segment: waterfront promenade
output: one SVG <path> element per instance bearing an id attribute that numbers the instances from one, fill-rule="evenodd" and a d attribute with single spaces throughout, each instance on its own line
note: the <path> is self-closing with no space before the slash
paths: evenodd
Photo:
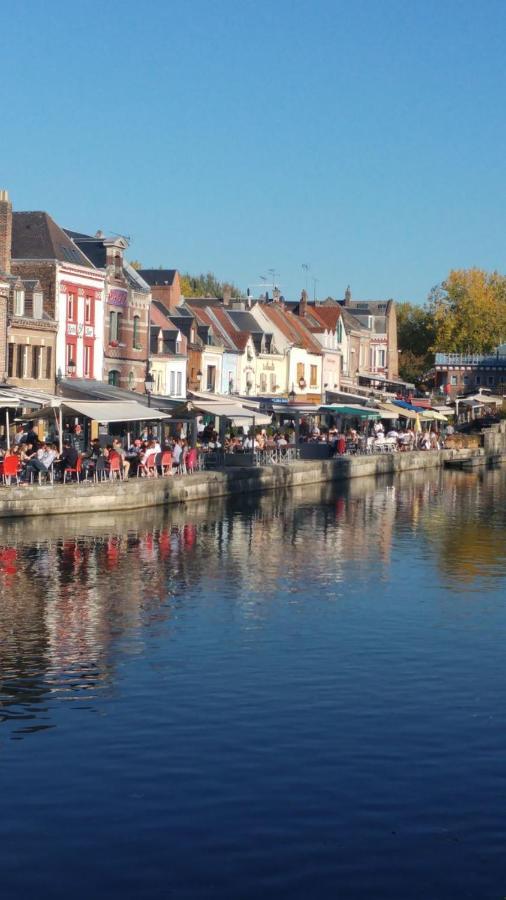
<path id="1" fill-rule="evenodd" d="M 95 483 L 6 486 L 0 490 L 0 519 L 22 517 L 64 515 L 105 511 L 109 512 L 160 506 L 214 498 L 297 487 L 326 482 L 338 482 L 353 478 L 398 473 L 406 471 L 441 467 L 449 460 L 471 460 L 485 464 L 488 458 L 486 450 L 465 450 L 418 451 L 390 454 L 345 456 L 330 460 L 304 460 L 281 465 L 270 465 L 258 467 L 238 467 L 199 472 L 191 475 L 178 475 L 171 477 Z"/>

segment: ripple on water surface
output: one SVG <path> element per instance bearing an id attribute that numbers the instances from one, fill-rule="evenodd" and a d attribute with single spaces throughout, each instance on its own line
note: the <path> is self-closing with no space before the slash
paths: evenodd
<path id="1" fill-rule="evenodd" d="M 499 898 L 506 893 L 504 790 L 506 783 L 506 727 L 503 696 L 506 577 L 506 473 L 500 471 L 476 473 L 415 473 L 384 481 L 355 480 L 339 489 L 327 486 L 164 511 L 46 521 L 42 536 L 39 523 L 15 522 L 0 527 L 0 741 L 2 792 L 0 851 L 2 897 L 63 897 L 292 898 Z"/>

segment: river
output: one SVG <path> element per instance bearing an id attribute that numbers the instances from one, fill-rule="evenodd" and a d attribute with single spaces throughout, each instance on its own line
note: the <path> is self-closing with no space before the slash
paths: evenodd
<path id="1" fill-rule="evenodd" d="M 0 524 L 0 887 L 2 900 L 90 900 L 231 898 L 328 898 L 390 900 L 497 899 L 506 896 L 506 702 L 506 470 L 464 473 L 433 470 L 382 480 L 356 479 L 339 488 L 326 485 L 286 493 L 127 514 L 26 520 Z"/>

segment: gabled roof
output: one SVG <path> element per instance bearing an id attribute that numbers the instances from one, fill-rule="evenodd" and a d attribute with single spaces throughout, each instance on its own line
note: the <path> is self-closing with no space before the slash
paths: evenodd
<path id="1" fill-rule="evenodd" d="M 150 316 L 151 324 L 166 331 L 166 330 L 170 330 L 174 332 L 180 331 L 172 321 L 171 322 L 164 310 L 163 306 L 155 301 L 151 303 Z"/>
<path id="2" fill-rule="evenodd" d="M 157 286 L 171 286 L 174 282 L 175 277 L 177 273 L 177 269 L 143 269 L 138 270 L 140 275 L 150 287 Z"/>
<path id="3" fill-rule="evenodd" d="M 239 331 L 247 332 L 253 335 L 263 335 L 264 331 L 253 315 L 249 311 L 241 310 L 236 310 L 230 309 L 227 313 L 233 323 Z"/>
<path id="4" fill-rule="evenodd" d="M 308 314 L 324 328 L 330 331 L 335 331 L 342 312 L 340 307 L 337 305 L 333 307 L 329 306 L 324 307 L 320 306 L 314 306 L 308 307 Z"/>
<path id="5" fill-rule="evenodd" d="M 362 331 L 367 333 L 369 330 L 363 326 L 359 319 L 358 319 L 351 313 L 350 313 L 348 308 L 341 307 L 341 313 L 344 325 L 347 331 L 353 330 L 358 331 Z"/>
<path id="6" fill-rule="evenodd" d="M 94 236 L 88 235 L 64 228 L 65 232 L 77 245 L 81 251 L 92 263 L 96 268 L 106 268 L 106 249 L 103 240 Z"/>
<path id="7" fill-rule="evenodd" d="M 284 335 L 290 342 L 307 350 L 312 353 L 321 354 L 321 346 L 306 327 L 301 319 L 282 307 L 278 304 L 267 304 L 260 307 L 266 316 Z"/>
<path id="8" fill-rule="evenodd" d="M 40 211 L 32 212 L 13 212 L 12 223 L 12 258 L 16 260 L 29 259 L 56 260 L 60 262 L 69 263 L 89 268 L 95 267 L 88 257 L 84 255 L 68 235 L 46 212 Z"/>
<path id="9" fill-rule="evenodd" d="M 240 331 L 224 309 L 214 306 L 211 310 L 211 315 L 216 319 L 221 331 L 231 344 L 234 349 L 242 353 L 245 349 L 250 338 L 250 334 L 245 331 Z"/>

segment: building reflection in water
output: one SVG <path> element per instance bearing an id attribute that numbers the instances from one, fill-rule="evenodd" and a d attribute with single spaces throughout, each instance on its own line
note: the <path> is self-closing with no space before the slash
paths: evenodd
<path id="1" fill-rule="evenodd" d="M 196 503 L 168 510 L 147 510 L 121 515 L 96 514 L 84 517 L 20 520 L 0 526 L 0 718 L 12 725 L 9 734 L 14 737 L 52 726 L 54 705 L 61 700 L 79 701 L 92 708 L 97 695 L 111 689 L 120 646 L 121 654 L 142 652 L 147 631 L 163 624 L 167 627 L 192 590 L 204 603 L 211 587 L 216 594 L 222 585 L 233 585 L 235 614 L 242 618 L 245 628 L 263 622 L 289 574 L 289 589 L 301 602 L 310 601 L 313 592 L 335 599 L 363 571 L 381 578 L 388 574 L 392 553 L 401 551 L 406 537 L 419 543 L 433 556 L 450 589 L 461 590 L 478 578 L 505 574 L 505 473 L 499 470 L 468 475 L 438 471 L 408 473 L 394 480 L 355 479 L 342 486 L 320 485 L 284 493 L 265 494 L 230 502 Z"/>

